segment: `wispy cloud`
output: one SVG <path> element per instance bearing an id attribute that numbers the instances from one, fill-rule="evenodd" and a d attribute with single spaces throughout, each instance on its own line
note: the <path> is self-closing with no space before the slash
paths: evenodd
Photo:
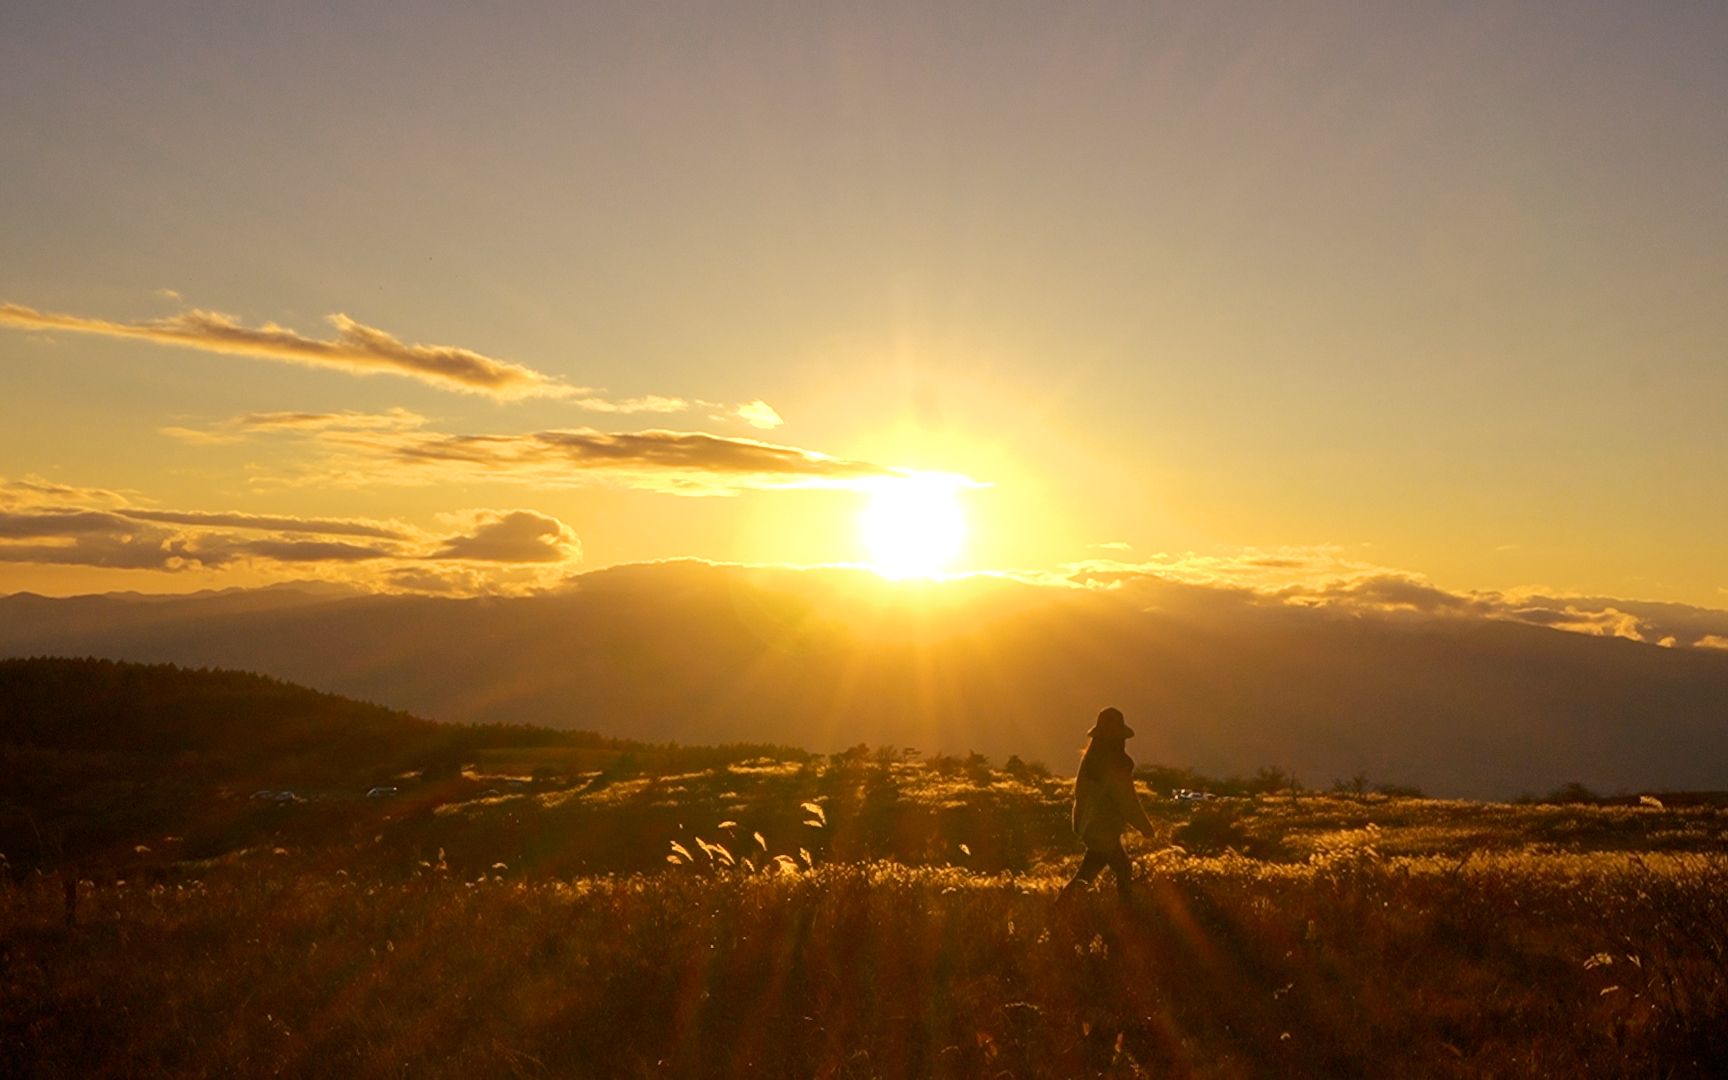
<path id="1" fill-rule="evenodd" d="M 698 407 L 724 409 L 726 415 L 761 429 L 781 425 L 779 413 L 759 399 L 733 407 L 661 394 L 614 398 L 595 388 L 567 384 L 563 380 L 528 366 L 459 346 L 407 343 L 388 332 L 338 312 L 325 318 L 335 332 L 331 338 L 314 338 L 271 322 L 249 327 L 231 314 L 193 308 L 165 317 L 130 322 L 40 310 L 14 303 L 0 303 L 0 325 L 41 332 L 59 330 L 337 370 L 355 375 L 390 374 L 410 378 L 436 388 L 506 400 L 529 398 L 558 398 L 587 411 L 616 414 L 662 414 L 684 412 Z M 173 427 L 170 432 L 189 441 L 212 443 L 233 440 L 218 432 Z M 180 294 L 160 289 L 157 294 L 177 301 Z"/>
<path id="2" fill-rule="evenodd" d="M 10 480 L 0 477 L 0 509 L 52 504 L 123 506 L 130 501 L 125 494 L 107 489 L 80 487 L 58 483 L 33 475 L 27 475 L 21 479 Z"/>
<path id="3" fill-rule="evenodd" d="M 687 411 L 692 407 L 690 402 L 682 398 L 653 395 L 616 400 L 593 396 L 572 397 L 572 403 L 589 411 L 618 414 L 667 414 Z"/>
<path id="4" fill-rule="evenodd" d="M 126 533 L 136 530 L 140 524 L 195 526 L 200 528 L 331 536 L 351 536 L 390 540 L 412 540 L 417 533 L 403 523 L 349 518 L 318 518 L 288 515 L 266 515 L 233 511 L 192 511 L 156 509 L 131 505 L 126 497 L 110 490 L 52 483 L 35 477 L 9 481 L 0 478 L 0 540 L 30 537 L 62 537 L 90 533 Z"/>
<path id="5" fill-rule="evenodd" d="M 311 432 L 310 437 L 332 454 L 316 475 L 331 482 L 362 484 L 383 482 L 422 483 L 458 478 L 566 486 L 600 482 L 683 495 L 729 495 L 744 491 L 803 487 L 856 488 L 877 480 L 907 475 L 905 470 L 873 462 L 835 457 L 802 448 L 746 438 L 667 430 L 609 433 L 588 429 L 559 429 L 517 434 L 452 434 L 420 430 L 378 431 L 333 429 Z"/>
<path id="6" fill-rule="evenodd" d="M 228 427 L 250 431 L 295 430 L 392 430 L 418 428 L 428 423 L 426 417 L 403 408 L 393 408 L 381 413 L 370 413 L 354 411 L 322 412 L 254 412 L 240 415 L 227 422 Z"/>
<path id="7" fill-rule="evenodd" d="M 279 515 L 261 515 L 248 513 L 128 509 L 122 512 L 125 517 L 138 521 L 216 528 L 313 534 L 331 536 L 350 536 L 392 540 L 408 540 L 414 536 L 408 527 L 397 524 L 355 519 L 309 518 Z"/>
<path id="8" fill-rule="evenodd" d="M 337 312 L 326 319 L 336 331 L 333 339 L 315 339 L 272 323 L 250 328 L 224 313 L 193 309 L 163 318 L 132 322 L 47 312 L 11 303 L 0 305 L 0 324 L 33 330 L 62 330 L 326 368 L 357 374 L 387 373 L 408 377 L 439 388 L 496 397 L 559 396 L 575 391 L 542 372 L 459 346 L 406 344 L 393 335 Z"/>
<path id="9" fill-rule="evenodd" d="M 532 432 L 470 434 L 427 430 L 428 418 L 403 408 L 381 412 L 253 412 L 197 427 L 172 426 L 159 429 L 165 435 L 192 443 L 235 443 L 255 439 L 302 440 L 322 455 L 289 473 L 253 477 L 258 487 L 420 485 L 445 481 L 483 479 L 496 482 L 565 487 L 601 483 L 681 495 L 733 495 L 743 491 L 795 488 L 868 488 L 874 484 L 913 475 L 910 470 L 752 438 L 661 429 L 632 432 L 604 432 L 590 428 L 552 429 Z M 952 480 L 966 487 L 976 482 L 956 475 Z"/>
<path id="10" fill-rule="evenodd" d="M 201 427 L 167 426 L 159 429 L 161 433 L 184 442 L 202 445 L 239 443 L 256 436 L 277 433 L 296 435 L 326 431 L 350 431 L 407 430 L 423 426 L 428 422 L 426 417 L 406 409 L 394 408 L 381 413 L 350 411 L 324 412 L 252 412 Z"/>

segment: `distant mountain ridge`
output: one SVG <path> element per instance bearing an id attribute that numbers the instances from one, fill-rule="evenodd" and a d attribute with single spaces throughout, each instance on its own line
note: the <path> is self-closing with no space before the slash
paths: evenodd
<path id="1" fill-rule="evenodd" d="M 164 757 L 189 754 L 249 761 L 308 754 L 335 761 L 372 760 L 434 737 L 439 726 L 408 714 L 247 672 L 191 669 L 167 665 L 142 665 L 97 659 L 34 658 L 0 660 L 0 744 L 61 751 Z"/>
<path id="2" fill-rule="evenodd" d="M 1129 748 L 1138 758 L 1226 774 L 1279 764 L 1313 786 L 1355 775 L 1419 785 L 1432 793 L 1504 797 L 1579 780 L 1601 791 L 1728 787 L 1728 652 L 1657 647 L 1484 619 L 1375 617 L 1253 605 L 1190 590 L 1162 601 L 1098 590 L 1059 589 L 989 579 L 896 589 L 846 571 L 801 571 L 675 563 L 617 568 L 585 575 L 568 591 L 521 599 L 225 594 L 144 603 L 112 597 L 0 599 L 0 655 L 77 654 L 249 669 L 444 720 L 523 723 L 588 729 L 619 737 L 688 743 L 773 742 L 827 751 L 862 742 L 1043 760 L 1057 770 L 1069 768 L 1092 715 L 1104 703 L 1122 707 L 1140 734 Z"/>

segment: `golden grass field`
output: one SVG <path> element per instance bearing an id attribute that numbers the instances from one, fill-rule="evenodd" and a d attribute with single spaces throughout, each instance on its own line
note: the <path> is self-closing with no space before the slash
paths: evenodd
<path id="1" fill-rule="evenodd" d="M 1133 841 L 1138 895 L 1124 907 L 1107 885 L 1062 905 L 1056 891 L 1079 853 L 1065 832 L 1066 779 L 985 763 L 857 753 L 802 761 L 751 761 L 664 776 L 583 775 L 458 799 L 354 803 L 344 818 L 314 805 L 256 810 L 283 815 L 269 842 L 200 859 L 175 856 L 176 838 L 82 877 L 70 927 L 63 874 L 11 872 L 0 894 L 0 1072 L 6 1075 L 711 1076 L 1678 1076 L 1719 1074 L 1728 1057 L 1728 813 L 1715 805 L 1480 803 L 1365 795 L 1287 793 L 1185 806 L 1144 793 L 1159 834 Z M 324 812 L 316 831 L 292 815 Z"/>

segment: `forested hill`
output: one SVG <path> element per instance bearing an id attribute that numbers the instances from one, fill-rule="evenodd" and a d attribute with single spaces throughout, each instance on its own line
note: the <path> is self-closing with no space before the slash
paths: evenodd
<path id="1" fill-rule="evenodd" d="M 97 659 L 32 658 L 0 661 L 0 743 L 54 750 L 136 754 L 145 756 L 216 755 L 245 758 L 312 753 L 333 760 L 374 757 L 388 750 L 429 741 L 441 726 L 401 712 L 245 672 L 136 664 Z"/>
<path id="2" fill-rule="evenodd" d="M 596 761 L 624 755 L 662 767 L 698 767 L 757 755 L 804 756 L 804 751 L 763 744 L 683 746 L 614 738 L 582 730 L 558 730 L 525 724 L 447 724 L 250 672 L 83 658 L 38 657 L 0 660 L 0 749 L 115 759 L 172 759 L 182 774 L 208 773 L 240 784 L 261 770 L 284 782 L 330 784 L 387 775 L 399 770 L 449 772 L 490 752 L 543 750 L 560 756 L 579 751 Z"/>
<path id="3" fill-rule="evenodd" d="M 89 659 L 33 658 L 0 660 L 0 865 L 50 865 L 66 859 L 104 858 L 173 840 L 177 855 L 209 856 L 291 833 L 301 842 L 323 841 L 409 813 L 425 815 L 441 804 L 516 789 L 551 789 L 586 773 L 704 768 L 765 755 L 797 759 L 809 756 L 800 750 L 749 744 L 703 747 L 649 744 L 536 726 L 439 724 L 401 712 L 245 672 Z M 287 819 L 271 811 L 285 802 L 303 809 Z M 376 785 L 392 796 L 378 801 L 365 796 Z"/>

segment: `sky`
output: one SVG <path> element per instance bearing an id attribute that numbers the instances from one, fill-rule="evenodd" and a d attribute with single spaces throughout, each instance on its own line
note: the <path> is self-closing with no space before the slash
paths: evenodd
<path id="1" fill-rule="evenodd" d="M 883 499 L 914 547 L 950 544 L 950 571 L 1369 565 L 1445 591 L 1616 597 L 1728 609 L 1728 9 L 1717 3 L 639 5 L 105 4 L 56 1 L 0 7 L 0 593 L 174 592 L 322 577 L 382 589 L 459 593 L 533 590 L 600 567 L 677 558 L 768 564 L 880 563 Z M 961 515 L 964 540 L 919 530 Z"/>

